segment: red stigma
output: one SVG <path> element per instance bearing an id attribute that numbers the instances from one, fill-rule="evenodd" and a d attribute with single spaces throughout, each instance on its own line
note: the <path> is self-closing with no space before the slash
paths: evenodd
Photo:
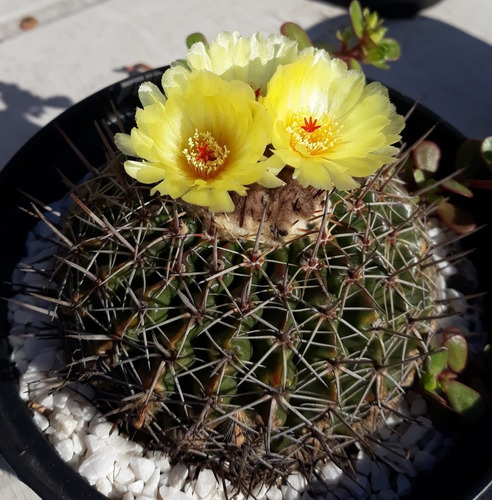
<path id="1" fill-rule="evenodd" d="M 312 120 L 314 119 L 311 117 L 309 117 L 309 120 L 305 118 L 304 119 L 304 125 L 300 127 L 307 132 L 311 133 L 320 128 L 321 128 L 321 126 L 317 124 L 317 119 Z"/>
<path id="2" fill-rule="evenodd" d="M 203 145 L 197 145 L 198 153 L 199 153 L 196 158 L 197 161 L 210 162 L 208 161 L 212 162 L 217 159 L 213 151 L 209 149 L 208 143 Z"/>

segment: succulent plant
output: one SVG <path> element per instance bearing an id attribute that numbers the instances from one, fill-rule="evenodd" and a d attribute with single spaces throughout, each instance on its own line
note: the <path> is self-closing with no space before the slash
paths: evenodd
<path id="1" fill-rule="evenodd" d="M 89 381 L 96 388 L 102 409 L 153 447 L 166 450 L 174 460 L 220 468 L 223 475 L 241 486 L 273 481 L 295 469 L 309 471 L 321 460 L 331 459 L 344 468 L 347 447 L 355 441 L 363 445 L 410 385 L 428 351 L 435 327 L 437 284 L 422 210 L 407 193 L 391 167 L 382 170 L 353 192 L 327 191 L 299 187 L 288 169 L 282 173 L 286 186 L 272 189 L 253 186 L 246 198 L 237 196 L 235 211 L 225 216 L 164 197 L 150 197 L 148 189 L 124 174 L 120 159 L 114 156 L 102 172 L 79 187 L 73 195 L 75 202 L 63 229 L 64 252 L 60 254 L 57 273 L 63 334 L 71 358 L 70 377 Z"/>

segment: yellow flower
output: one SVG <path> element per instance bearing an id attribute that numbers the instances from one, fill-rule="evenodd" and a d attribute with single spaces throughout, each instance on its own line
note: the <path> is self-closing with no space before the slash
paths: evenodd
<path id="1" fill-rule="evenodd" d="M 138 95 L 144 107 L 136 111 L 136 125 L 129 134 L 116 134 L 115 141 L 120 150 L 127 155 L 138 159 L 125 161 L 124 167 L 128 174 L 142 183 L 159 183 L 151 189 L 192 204 L 208 207 L 212 212 L 231 211 L 235 208 L 229 193 L 233 191 L 245 196 L 249 184 L 261 182 L 271 185 L 278 184 L 278 180 L 266 170 L 265 162 L 261 161 L 266 147 L 271 140 L 271 120 L 263 106 L 256 101 L 254 92 L 247 84 L 238 81 L 228 82 L 213 73 L 195 70 L 173 87 L 165 90 L 167 97 L 154 85 L 148 82 L 141 85 Z"/>
<path id="2" fill-rule="evenodd" d="M 291 40 L 284 36 L 273 34 L 265 38 L 257 32 L 247 39 L 238 33 L 223 32 L 207 46 L 201 42 L 195 43 L 189 50 L 186 56 L 187 64 L 191 70 L 206 70 L 217 74 L 224 79 L 229 81 L 237 79 L 249 84 L 253 89 L 257 96 L 265 94 L 267 83 L 279 65 L 290 63 L 296 59 L 298 52 L 297 42 Z M 174 77 L 186 70 L 181 66 L 176 66 L 167 72 L 165 76 L 165 86 L 170 86 Z"/>
<path id="3" fill-rule="evenodd" d="M 278 68 L 268 84 L 267 93 L 263 102 L 273 118 L 272 156 L 266 161 L 274 172 L 286 165 L 293 167 L 293 177 L 304 187 L 309 185 L 323 189 L 329 189 L 334 185 L 341 190 L 350 190 L 359 184 L 352 178 L 370 175 L 383 165 L 394 161 L 393 156 L 398 150 L 391 145 L 398 141 L 404 125 L 403 118 L 397 114 L 388 97 L 387 90 L 379 83 L 366 84 L 363 73 L 358 70 L 349 70 L 344 62 L 338 59 L 331 59 L 325 51 L 309 48 L 302 52 L 295 62 Z"/>

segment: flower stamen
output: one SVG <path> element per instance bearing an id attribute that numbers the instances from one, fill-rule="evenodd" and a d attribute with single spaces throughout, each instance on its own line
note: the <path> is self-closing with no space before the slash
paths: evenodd
<path id="1" fill-rule="evenodd" d="M 286 129 L 287 132 L 290 136 L 290 145 L 293 150 L 310 155 L 318 155 L 325 154 L 332 149 L 340 140 L 342 135 L 341 132 L 344 125 L 339 125 L 337 121 L 332 120 L 328 117 L 324 115 L 319 118 L 314 118 L 310 115 L 308 119 L 300 113 L 297 113 L 292 116 Z"/>
<path id="2" fill-rule="evenodd" d="M 187 161 L 189 166 L 193 169 L 193 173 L 199 178 L 204 180 L 215 177 L 222 169 L 226 159 L 230 152 L 226 145 L 221 146 L 212 135 L 210 132 L 200 132 L 196 129 L 194 135 L 188 138 L 188 147 L 182 151 Z"/>

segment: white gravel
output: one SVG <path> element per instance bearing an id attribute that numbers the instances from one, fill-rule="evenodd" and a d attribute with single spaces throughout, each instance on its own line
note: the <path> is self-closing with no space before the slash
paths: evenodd
<path id="1" fill-rule="evenodd" d="M 15 299 L 31 306 L 30 310 L 13 301 L 10 306 L 12 358 L 21 374 L 20 391 L 23 398 L 37 404 L 33 417 L 40 430 L 45 433 L 60 456 L 98 490 L 110 499 L 133 500 L 161 499 L 184 500 L 218 500 L 226 498 L 222 484 L 217 481 L 212 471 L 204 469 L 193 484 L 189 481 L 190 471 L 181 464 L 171 465 L 164 454 L 146 451 L 141 445 L 127 438 L 106 421 L 90 402 L 91 389 L 79 385 L 53 392 L 53 372 L 63 365 L 65 356 L 56 339 L 56 327 L 49 324 L 49 315 L 36 311 L 35 307 L 46 308 L 46 304 L 34 298 L 20 294 Z M 355 466 L 356 480 L 348 477 L 333 463 L 320 464 L 319 476 L 324 483 L 313 486 L 319 498 L 342 500 L 347 498 L 390 500 L 406 494 L 411 490 L 412 479 L 419 473 L 430 470 L 441 454 L 446 453 L 451 440 L 434 429 L 430 420 L 426 418 L 427 408 L 425 400 L 418 394 L 411 393 L 399 405 L 398 412 L 411 418 L 405 419 L 391 413 L 375 438 L 372 452 L 380 458 L 375 462 L 364 450 L 359 452 Z M 33 272 L 31 268 L 48 270 L 52 267 L 56 244 L 45 241 L 51 234 L 44 224 L 38 224 L 28 239 L 27 252 L 20 270 L 15 273 L 14 282 L 24 285 L 45 285 L 39 273 Z M 282 488 L 264 488 L 254 493 L 258 500 L 309 500 L 306 481 L 301 475 L 293 474 Z M 475 312 L 465 308 L 460 301 L 453 301 L 465 314 L 459 321 L 466 331 L 469 322 L 475 325 L 478 320 Z M 431 231 L 432 238 L 437 241 L 446 235 L 436 226 Z M 441 265 L 443 276 L 449 276 L 457 271 L 452 266 Z M 461 297 L 457 290 L 447 290 L 448 296 Z M 50 215 L 56 220 L 58 214 L 54 212 Z M 65 208 L 62 204 L 59 209 L 62 213 Z"/>

